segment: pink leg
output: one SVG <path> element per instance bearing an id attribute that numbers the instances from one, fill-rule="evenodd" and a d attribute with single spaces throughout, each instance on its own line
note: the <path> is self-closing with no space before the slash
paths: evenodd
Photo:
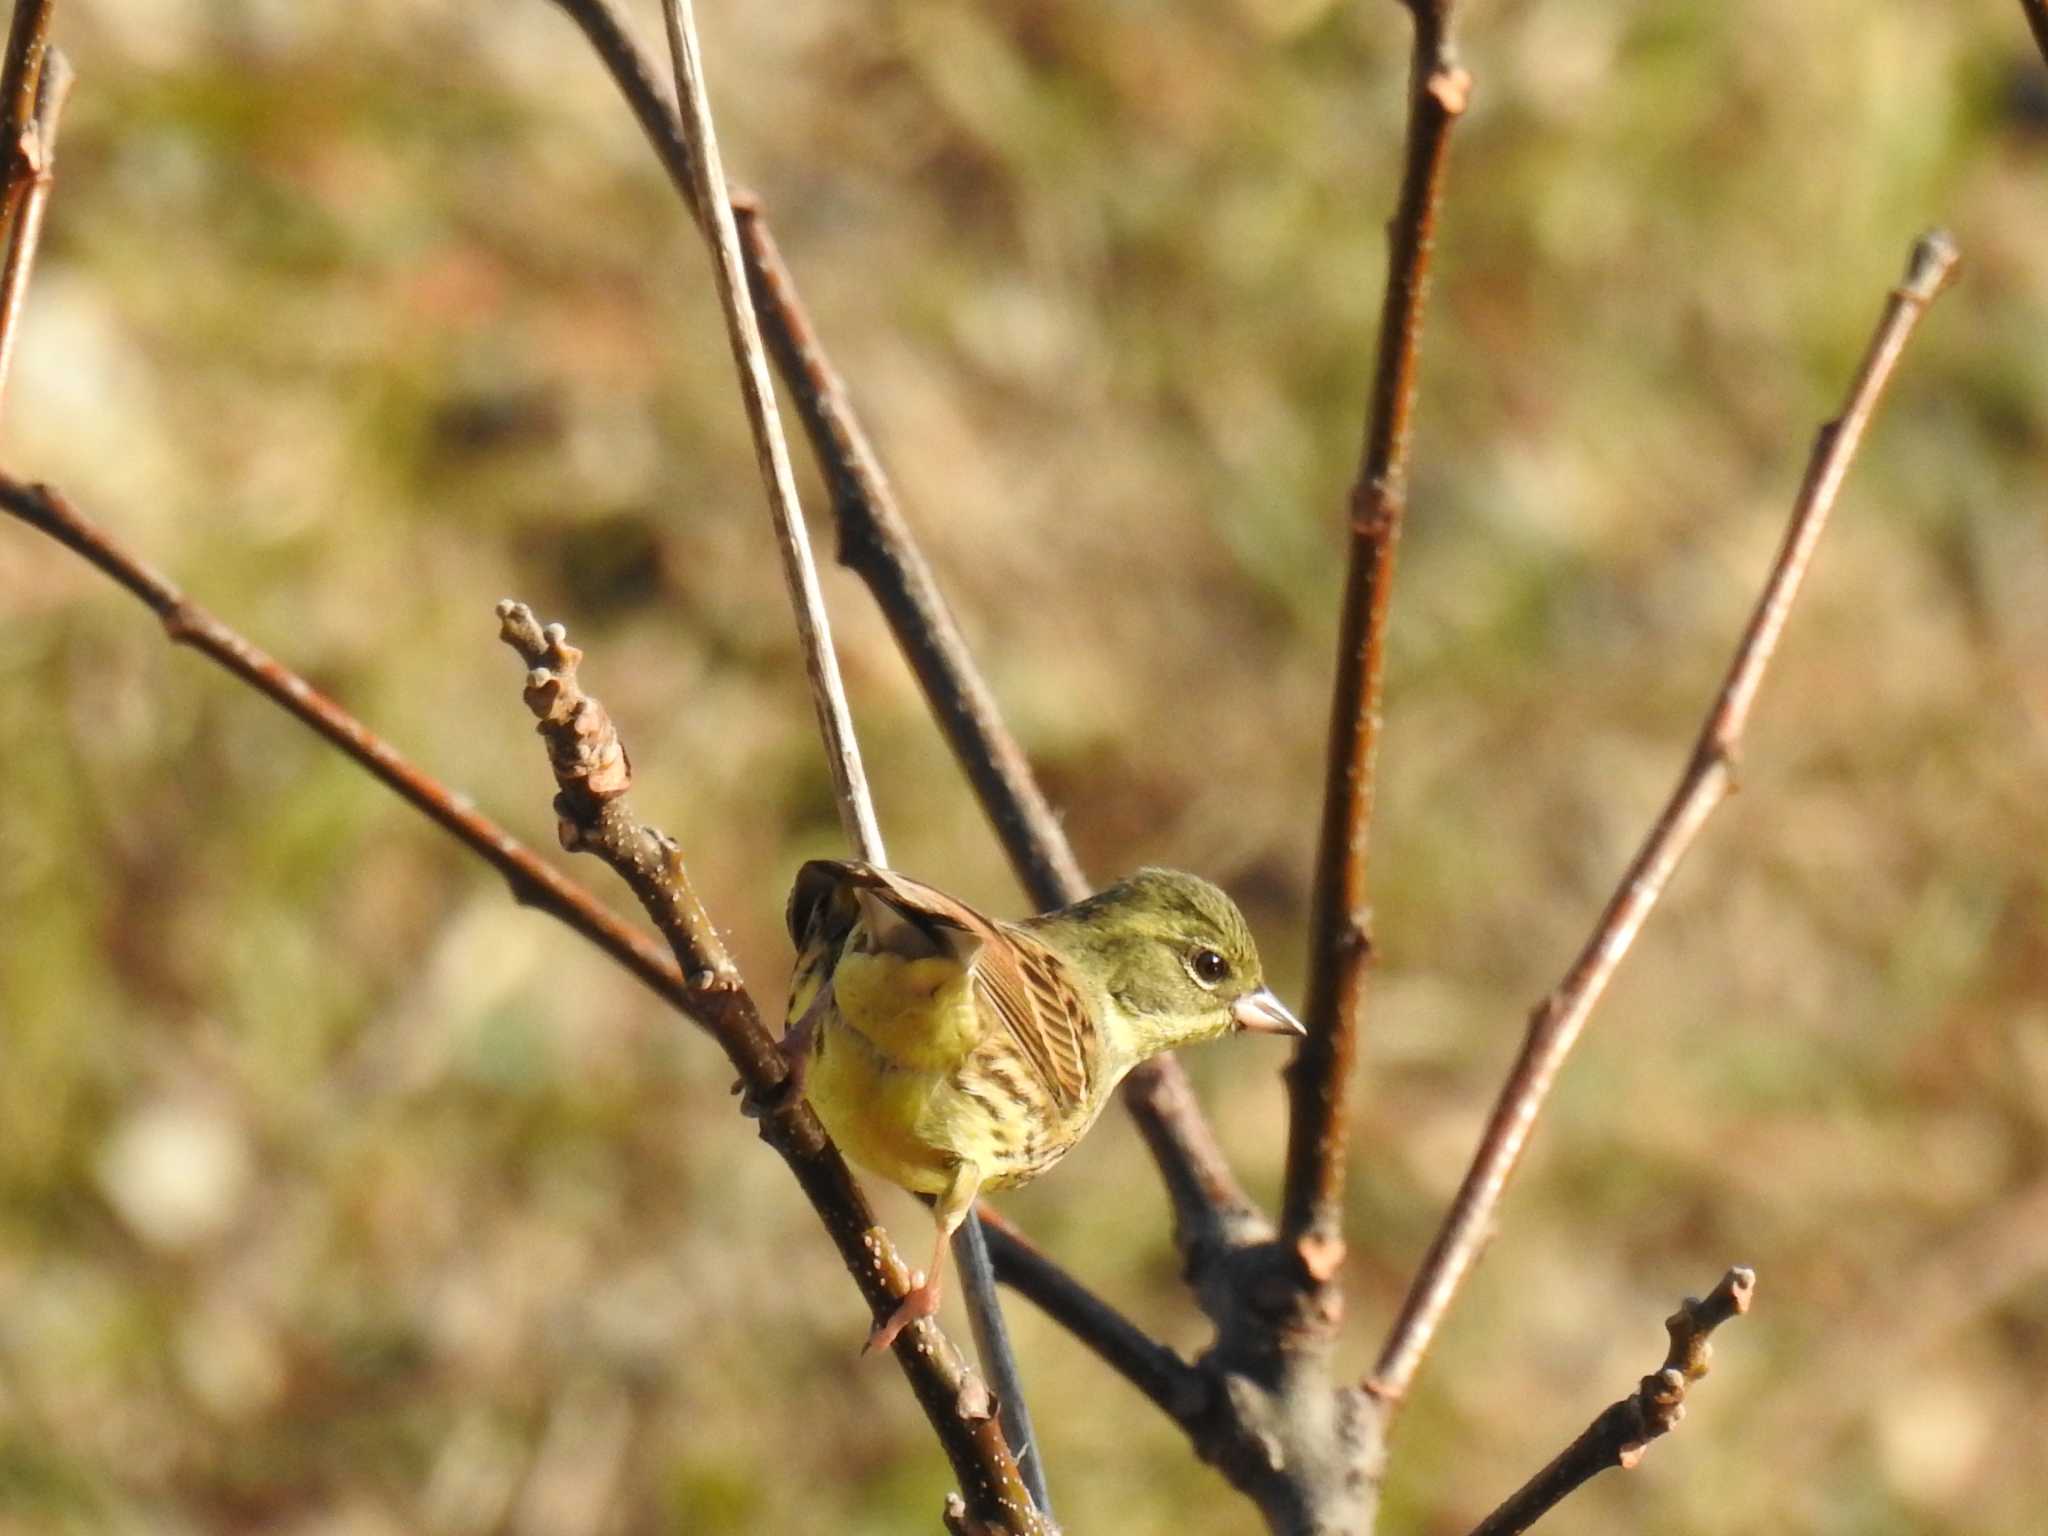
<path id="1" fill-rule="evenodd" d="M 936 1313 L 940 1302 L 943 1267 L 949 1242 L 973 1206 L 982 1179 L 976 1164 L 963 1161 L 955 1167 L 949 1187 L 939 1198 L 934 1212 L 938 1227 L 930 1268 L 922 1274 L 913 1274 L 913 1285 L 890 1316 L 874 1328 L 861 1352 L 865 1355 L 887 1348 L 908 1325 Z"/>
<path id="2" fill-rule="evenodd" d="M 950 1230 L 940 1227 L 928 1271 L 913 1274 L 913 1285 L 889 1317 L 874 1327 L 862 1349 L 862 1354 L 867 1355 L 887 1349 L 904 1328 L 922 1319 L 937 1314 L 941 1300 L 943 1267 Z"/>

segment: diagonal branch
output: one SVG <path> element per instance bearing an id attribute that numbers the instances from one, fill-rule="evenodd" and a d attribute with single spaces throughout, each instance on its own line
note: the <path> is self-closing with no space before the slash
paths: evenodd
<path id="1" fill-rule="evenodd" d="M 840 562 L 860 576 L 874 596 L 1026 891 L 1041 910 L 1067 905 L 1087 895 L 1090 887 L 1022 750 L 1005 726 L 990 688 L 975 665 L 963 634 L 906 524 L 882 465 L 851 405 L 844 383 L 821 345 L 761 208 L 751 196 L 736 194 L 734 204 L 757 304 L 767 319 L 766 337 L 826 479 L 834 507 Z"/>
<path id="2" fill-rule="evenodd" d="M 1063 905 L 1088 893 L 1086 879 L 1022 752 L 1010 734 L 897 504 L 877 456 L 817 336 L 758 204 L 737 191 L 732 198 L 740 221 L 754 302 L 767 346 L 790 393 L 833 495 L 843 560 L 867 582 L 1032 900 L 1042 909 Z M 1214 1223 L 1209 1194 L 1227 1191 L 1234 1209 L 1254 1209 L 1228 1167 L 1181 1068 L 1170 1056 L 1145 1062 L 1126 1079 L 1123 1097 L 1175 1196 L 1176 1229 L 1183 1232 Z M 585 34 L 694 217 L 700 217 L 694 163 L 677 114 L 613 0 L 552 0 Z"/>
<path id="3" fill-rule="evenodd" d="M 659 943 L 609 912 L 585 887 L 559 873 L 497 823 L 475 810 L 467 798 L 432 778 L 334 702 L 191 599 L 50 487 L 24 484 L 0 472 L 0 508 L 77 553 L 144 603 L 162 622 L 171 642 L 192 647 L 308 726 L 497 870 L 507 881 L 515 900 L 551 915 L 596 946 L 645 985 L 721 1037 L 723 1012 L 711 993 L 695 985 Z M 759 1067 L 767 1071 L 772 1057 L 762 1057 Z"/>
<path id="4" fill-rule="evenodd" d="M 0 267 L 0 402 L 4 402 L 21 315 L 39 244 L 45 211 L 54 182 L 54 167 L 60 117 L 76 75 L 62 51 L 51 49 L 47 54 L 36 88 L 36 105 L 28 136 L 23 142 L 32 168 L 28 185 L 9 233 L 4 265 Z"/>
<path id="5" fill-rule="evenodd" d="M 1753 1270 L 1732 1267 L 1704 1301 L 1689 1296 L 1665 1323 L 1670 1342 L 1664 1363 L 1657 1372 L 1642 1379 L 1636 1392 L 1606 1408 L 1573 1443 L 1476 1528 L 1471 1536 L 1517 1536 L 1597 1474 L 1611 1468 L 1630 1470 L 1638 1465 L 1650 1442 L 1674 1429 L 1683 1417 L 1688 1389 L 1709 1372 L 1712 1352 L 1709 1336 L 1721 1324 L 1748 1311 L 1756 1282 Z"/>
<path id="6" fill-rule="evenodd" d="M 991 1207 L 979 1209 L 997 1276 L 1075 1337 L 1192 1435 L 1196 1432 L 1196 1419 L 1209 1396 L 1203 1375 L 1167 1345 L 1154 1338 L 1070 1274 Z"/>
<path id="7" fill-rule="evenodd" d="M 748 299 L 745 273 L 710 107 L 690 0 L 665 0 L 664 10 L 692 168 L 699 223 L 710 246 L 716 284 L 780 552 L 844 831 L 858 858 L 881 867 L 887 862 L 846 699 L 754 309 Z"/>
<path id="8" fill-rule="evenodd" d="M 1950 237 L 1937 230 L 1916 241 L 1901 285 L 1893 290 L 1839 415 L 1820 429 L 1783 543 L 1680 780 L 1562 982 L 1532 1013 L 1524 1045 L 1499 1095 L 1474 1157 L 1378 1357 L 1368 1390 L 1394 1405 L 1405 1396 L 1444 1316 L 1484 1246 L 1501 1198 L 1566 1059 L 1615 972 L 1706 820 L 1734 788 L 1734 765 L 1752 707 L 1850 464 L 1916 324 L 1953 274 L 1959 255 Z"/>
<path id="9" fill-rule="evenodd" d="M 1351 544 L 1328 740 L 1328 763 L 1313 896 L 1305 1021 L 1309 1032 L 1288 1072 L 1291 1110 L 1282 1220 L 1282 1239 L 1299 1247 L 1309 1274 L 1324 1279 L 1342 1254 L 1341 1221 L 1351 1082 L 1373 948 L 1368 880 L 1369 833 L 1375 797 L 1385 636 L 1395 552 L 1405 511 L 1407 467 L 1422 315 L 1450 134 L 1466 104 L 1471 79 L 1455 62 L 1449 36 L 1450 0 L 1409 0 L 1414 36 L 1404 174 L 1392 224 L 1376 366 L 1361 465 L 1350 499 Z"/>
<path id="10" fill-rule="evenodd" d="M 674 839 L 639 821 L 625 801 L 633 779 L 627 753 L 603 705 L 583 690 L 578 674 L 582 653 L 568 643 L 561 625 L 541 626 L 524 604 L 500 603 L 501 636 L 530 667 L 525 697 L 546 742 L 560 792 L 555 801 L 564 847 L 599 855 L 622 877 L 675 945 L 679 957 L 704 989 L 724 999 L 730 1014 L 727 1051 L 752 1102 L 779 1106 L 760 1116 L 761 1135 L 787 1163 L 810 1199 L 872 1311 L 881 1316 L 899 1300 L 910 1279 L 839 1153 L 805 1100 L 775 1095 L 787 1069 L 737 971 L 691 888 Z M 893 1349 L 978 1516 L 993 1530 L 1040 1536 L 1048 1529 L 1031 1512 L 1030 1497 L 981 1386 L 936 1324 L 900 1335 Z"/>

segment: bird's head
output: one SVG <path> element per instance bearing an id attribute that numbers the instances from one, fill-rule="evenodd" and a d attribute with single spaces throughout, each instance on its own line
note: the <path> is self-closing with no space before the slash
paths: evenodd
<path id="1" fill-rule="evenodd" d="M 1304 1028 L 1265 985 L 1255 944 L 1241 911 L 1223 891 L 1196 876 L 1166 869 L 1148 868 L 1041 922 L 1046 936 L 1106 992 L 1134 1038 L 1124 1043 L 1136 1059 L 1238 1030 L 1301 1036 Z"/>

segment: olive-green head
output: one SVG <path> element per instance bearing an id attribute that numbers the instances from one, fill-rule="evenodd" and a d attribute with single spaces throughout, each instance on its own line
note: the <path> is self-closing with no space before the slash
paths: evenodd
<path id="1" fill-rule="evenodd" d="M 1128 1039 L 1112 1041 L 1135 1059 L 1237 1030 L 1302 1035 L 1302 1026 L 1265 985 L 1256 946 L 1242 912 L 1222 890 L 1195 875 L 1147 867 L 1079 903 L 1033 921 L 1030 926 L 1073 964 L 1090 986 L 1101 990 Z"/>

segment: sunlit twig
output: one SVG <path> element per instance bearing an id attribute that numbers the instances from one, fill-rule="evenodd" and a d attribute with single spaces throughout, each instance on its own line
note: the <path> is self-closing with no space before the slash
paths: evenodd
<path id="1" fill-rule="evenodd" d="M 1665 1361 L 1658 1371 L 1642 1378 L 1637 1391 L 1609 1406 L 1559 1455 L 1474 1530 L 1471 1536 L 1517 1536 L 1597 1474 L 1610 1468 L 1633 1469 L 1652 1441 L 1673 1430 L 1684 1416 L 1688 1388 L 1708 1373 L 1712 1353 L 1709 1335 L 1724 1322 L 1747 1312 L 1754 1292 L 1755 1274 L 1741 1267 L 1730 1269 L 1706 1299 L 1687 1298 L 1665 1324 L 1670 1340 Z"/>
<path id="2" fill-rule="evenodd" d="M 59 123 L 66 99 L 75 81 L 75 73 L 61 50 L 49 49 L 37 83 L 35 111 L 25 144 L 31 168 L 28 185 L 8 234 L 4 264 L 0 264 L 0 405 L 4 403 L 25 297 L 38 250 L 46 207 L 52 190 Z"/>
<path id="3" fill-rule="evenodd" d="M 1959 256 L 1949 236 L 1936 230 L 1916 241 L 1902 283 L 1893 290 L 1838 417 L 1820 429 L 1782 545 L 1680 780 L 1626 871 L 1584 946 L 1557 988 L 1532 1012 L 1524 1045 L 1496 1101 L 1475 1155 L 1382 1348 L 1367 1388 L 1391 1406 L 1404 1398 L 1441 1322 L 1484 1247 L 1498 1204 L 1567 1057 L 1609 982 L 1705 822 L 1733 789 L 1736 757 L 1756 697 L 1850 464 L 1901 355 L 1922 316 L 1952 275 Z"/>

